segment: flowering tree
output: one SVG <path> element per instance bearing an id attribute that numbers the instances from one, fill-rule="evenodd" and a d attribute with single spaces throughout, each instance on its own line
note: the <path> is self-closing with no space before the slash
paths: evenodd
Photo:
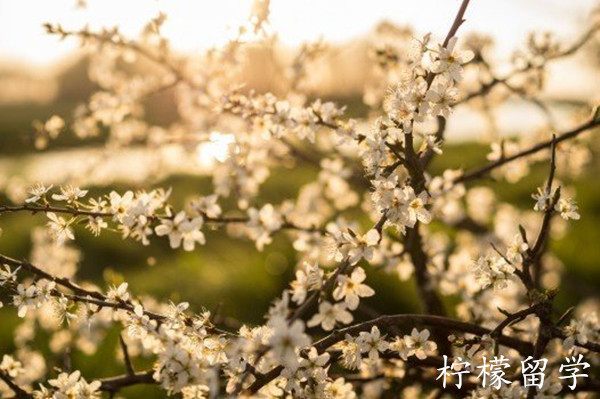
<path id="1" fill-rule="evenodd" d="M 34 231 L 32 258 L 24 261 L 0 254 L 0 286 L 7 306 L 13 306 L 23 323 L 15 330 L 16 353 L 4 355 L 0 364 L 1 391 L 8 398 L 94 398 L 138 384 L 157 384 L 168 394 L 192 398 L 227 396 L 340 398 L 445 396 L 542 398 L 593 395 L 600 392 L 600 381 L 592 371 L 600 362 L 600 327 L 597 301 L 577 304 L 560 316 L 552 303 L 558 291 L 560 270 L 549 246 L 552 236 L 580 217 L 576 204 L 558 180 L 577 177 L 589 152 L 586 134 L 600 125 L 598 110 L 563 132 L 543 132 L 516 140 L 494 141 L 486 163 L 470 169 L 430 173 L 432 161 L 443 154 L 442 145 L 453 106 L 461 104 L 477 107 L 497 105 L 516 95 L 544 109 L 536 94 L 543 88 L 547 64 L 572 55 L 593 38 L 600 25 L 593 23 L 574 44 L 560 45 L 550 36 L 532 36 L 527 49 L 515 54 L 512 71 L 499 76 L 486 54 L 489 42 L 476 34 L 460 42 L 457 33 L 467 14 L 469 0 L 462 0 L 448 32 L 439 44 L 428 34 L 417 41 L 411 31 L 390 27 L 373 43 L 374 73 L 363 97 L 372 111 L 364 121 L 346 118 L 344 107 L 320 100 L 308 100 L 306 81 L 309 63 L 320 53 L 320 45 L 304 45 L 288 71 L 285 97 L 247 91 L 236 79 L 246 47 L 271 38 L 268 29 L 269 0 L 255 0 L 250 21 L 226 47 L 208 51 L 198 60 L 174 53 L 160 31 L 166 15 L 151 20 L 139 40 L 128 40 L 118 29 L 69 31 L 48 23 L 47 33 L 80 39 L 84 47 L 92 49 L 90 74 L 101 88 L 66 122 L 57 115 L 37 126 L 36 145 L 47 146 L 69 125 L 81 140 L 107 132 L 106 148 L 140 147 L 151 152 L 170 145 L 182 150 L 178 168 L 163 173 L 196 173 L 185 156 L 186 149 L 214 141 L 214 131 L 224 132 L 224 154 L 210 168 L 214 190 L 198 194 L 181 210 L 169 202 L 178 192 L 165 189 L 113 192 L 91 199 L 87 189 L 68 184 L 54 187 L 40 183 L 31 187 L 22 202 L 0 205 L 0 215 L 17 212 L 45 215 L 45 228 Z M 235 324 L 209 311 L 192 312 L 187 303 L 160 303 L 136 291 L 134 283 L 102 288 L 77 277 L 76 235 L 122 234 L 123 240 L 142 246 L 166 239 L 173 250 L 202 251 L 210 229 L 226 228 L 231 239 L 251 239 L 260 252 L 280 233 L 291 237 L 298 259 L 295 277 L 267 311 L 264 325 Z M 85 345 L 95 334 L 116 326 L 120 327 L 120 349 L 125 371 L 101 380 L 72 369 L 45 370 L 43 352 L 35 347 L 35 335 L 50 330 L 56 347 Z M 402 280 L 413 279 L 423 313 L 384 315 L 361 301 L 378 294 L 369 284 L 369 272 L 382 271 Z M 532 213 L 499 201 L 487 177 L 515 182 L 527 175 L 533 162 L 547 164 L 548 177 L 533 194 Z M 270 204 L 260 194 L 273 169 L 316 168 L 315 179 L 303 185 L 295 198 Z M 168 89 L 175 89 L 179 120 L 167 127 L 149 125 L 144 118 L 144 100 Z M 135 59 L 154 64 L 152 71 L 142 75 L 123 66 Z M 146 371 L 134 367 L 137 357 L 154 361 Z M 92 172 L 84 180 L 86 187 L 103 184 Z"/>

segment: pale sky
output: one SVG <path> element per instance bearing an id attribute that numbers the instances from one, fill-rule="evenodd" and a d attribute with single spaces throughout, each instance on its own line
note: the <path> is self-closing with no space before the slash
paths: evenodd
<path id="1" fill-rule="evenodd" d="M 164 32 L 177 50 L 196 51 L 225 41 L 232 36 L 231 28 L 235 28 L 247 17 L 252 0 L 89 0 L 87 9 L 75 9 L 76 0 L 0 0 L 0 61 L 19 61 L 40 66 L 60 60 L 76 48 L 78 44 L 72 40 L 61 42 L 58 38 L 46 36 L 41 26 L 45 22 L 61 23 L 67 29 L 82 28 L 87 22 L 92 28 L 119 25 L 124 33 L 135 36 L 149 19 L 164 11 L 170 16 L 164 26 Z M 445 34 L 460 4 L 459 0 L 271 0 L 271 28 L 279 33 L 282 42 L 289 45 L 319 38 L 339 43 L 366 33 L 379 21 L 385 18 L 397 22 L 408 22 L 420 32 L 431 31 L 439 37 Z M 504 55 L 521 43 L 527 33 L 533 30 L 551 30 L 567 41 L 576 38 L 592 9 L 599 3 L 595 0 L 472 0 L 467 13 L 467 22 L 460 32 L 475 31 L 489 33 L 498 39 L 500 55 Z"/>

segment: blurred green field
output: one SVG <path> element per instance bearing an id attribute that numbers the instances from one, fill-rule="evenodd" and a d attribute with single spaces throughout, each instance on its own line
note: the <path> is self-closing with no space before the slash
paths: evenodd
<path id="1" fill-rule="evenodd" d="M 220 308 L 222 314 L 248 323 L 260 323 L 271 299 L 276 297 L 292 278 L 296 259 L 289 239 L 280 234 L 262 253 L 257 252 L 252 243 L 230 239 L 221 231 L 207 232 L 207 244 L 190 253 L 169 249 L 166 239 L 148 247 L 131 241 L 124 241 L 116 234 L 106 233 L 98 240 L 82 229 L 78 227 L 76 245 L 83 250 L 84 257 L 80 266 L 79 277 L 105 285 L 104 281 L 118 281 L 121 277 L 128 281 L 133 294 L 148 293 L 161 300 L 189 301 L 193 310 Z M 574 222 L 566 238 L 552 243 L 552 247 L 565 264 L 567 272 L 557 302 L 559 308 L 565 309 L 581 298 L 598 295 L 600 284 L 600 253 L 597 249 L 600 238 L 600 185 L 597 177 L 600 173 L 600 162 L 595 160 L 585 177 L 574 184 L 582 220 Z M 0 158 L 33 152 L 31 145 L 25 138 L 33 119 L 44 119 L 55 113 L 65 113 L 73 107 L 72 103 L 62 103 L 57 106 L 17 106 L 0 108 Z M 371 272 L 368 281 L 377 291 L 377 296 L 364 301 L 388 313 L 410 312 L 419 310 L 412 282 L 403 283 L 380 272 Z M 0 253 L 16 258 L 26 258 L 30 252 L 30 228 L 46 223 L 43 215 L 8 214 L 0 216 L 0 226 L 5 232 L 0 238 Z M 89 378 L 109 376 L 116 370 L 114 356 L 117 346 L 117 331 L 111 331 L 101 348 L 91 358 L 75 352 L 71 363 Z M 439 172 L 446 168 L 468 167 L 483 162 L 488 149 L 476 144 L 449 145 L 445 146 L 445 153 L 433 163 L 433 173 Z M 532 207 L 531 193 L 546 179 L 547 167 L 539 164 L 528 178 L 514 185 L 491 182 L 502 198 L 524 208 Z M 314 176 L 315 170 L 297 168 L 291 180 L 289 171 L 276 172 L 263 188 L 265 197 L 275 202 L 295 194 L 299 186 Z M 209 178 L 195 179 L 176 175 L 159 185 L 173 188 L 173 199 L 181 201 L 191 194 L 207 192 L 210 186 Z M 0 310 L 0 354 L 13 350 L 12 331 L 16 321 L 15 310 L 8 306 Z M 163 396 L 154 387 L 138 387 L 121 392 L 127 397 L 150 398 Z M 78 144 L 67 136 L 52 144 L 55 149 Z M 47 337 L 39 336 L 36 342 L 47 352 L 46 343 Z M 112 188 L 92 188 L 92 193 L 109 192 Z M 137 369 L 149 366 L 136 362 Z M 155 259 L 155 266 L 149 266 L 149 259 Z M 1 204 L 9 200 L 0 195 Z M 49 367 L 61 365 L 59 359 Z M 128 187 L 113 187 L 123 190 Z"/>

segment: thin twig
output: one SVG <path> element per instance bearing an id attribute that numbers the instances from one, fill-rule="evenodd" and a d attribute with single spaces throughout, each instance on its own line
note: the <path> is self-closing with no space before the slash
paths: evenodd
<path id="1" fill-rule="evenodd" d="M 557 136 L 554 140 L 552 139 L 544 141 L 524 150 L 510 156 L 500 158 L 499 160 L 493 162 L 465 173 L 453 180 L 454 184 L 462 183 L 482 177 L 495 169 L 515 160 L 534 154 L 545 149 L 550 148 L 553 142 L 556 144 L 576 137 L 586 131 L 595 127 L 600 126 L 600 120 L 591 119 L 583 124 L 569 131 Z"/>
<path id="2" fill-rule="evenodd" d="M 120 346 L 123 356 L 126 369 L 128 375 L 130 376 L 135 375 L 135 371 L 129 354 L 128 348 L 123 338 L 122 334 L 119 334 L 119 340 Z"/>

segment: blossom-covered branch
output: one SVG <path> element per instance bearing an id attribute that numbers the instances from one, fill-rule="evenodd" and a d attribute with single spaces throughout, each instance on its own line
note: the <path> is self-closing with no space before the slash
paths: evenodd
<path id="1" fill-rule="evenodd" d="M 585 300 L 558 316 L 562 302 L 557 299 L 562 274 L 568 271 L 553 249 L 553 240 L 572 232 L 572 223 L 589 210 L 577 207 L 572 186 L 593 158 L 593 132 L 600 124 L 597 107 L 588 120 L 572 117 L 571 129 L 549 138 L 518 125 L 519 140 L 499 133 L 486 162 L 465 171 L 446 169 L 445 153 L 464 149 L 450 144 L 456 106 L 469 107 L 493 120 L 493 110 L 516 96 L 540 108 L 552 128 L 555 115 L 542 95 L 550 62 L 584 52 L 599 28 L 596 22 L 571 46 L 562 47 L 549 35 L 531 35 L 524 49 L 515 52 L 504 75 L 490 53 L 491 41 L 477 33 L 458 37 L 471 1 L 462 0 L 446 35 L 438 38 L 385 22 L 367 40 L 369 62 L 361 111 L 322 94 L 319 57 L 336 53 L 321 42 L 305 45 L 290 57 L 272 57 L 278 69 L 273 93 L 243 83 L 249 55 L 261 48 L 276 54 L 277 40 L 269 24 L 270 1 L 254 0 L 248 20 L 240 25 L 226 45 L 191 56 L 172 50 L 162 28 L 167 16 L 161 12 L 147 23 L 139 37 L 127 37 L 118 29 L 65 29 L 59 24 L 45 24 L 49 34 L 78 38 L 90 52 L 89 75 L 96 85 L 89 99 L 65 119 L 58 115 L 34 124 L 37 148 L 62 135 L 74 134 L 103 153 L 96 161 L 83 159 L 84 166 L 60 164 L 39 179 L 0 179 L 4 191 L 0 212 L 4 235 L 10 237 L 15 224 L 31 227 L 31 254 L 0 255 L 0 306 L 12 307 L 20 322 L 14 329 L 14 352 L 0 359 L 0 395 L 21 398 L 99 398 L 103 391 L 113 396 L 134 385 L 152 385 L 166 395 L 187 399 L 225 397 L 354 399 L 396 396 L 551 398 L 600 392 L 600 380 L 587 370 L 600 364 L 600 324 L 597 300 Z M 78 273 L 89 242 L 82 228 L 98 239 L 115 232 L 152 265 L 179 251 L 219 254 L 241 239 L 265 254 L 264 266 L 285 283 L 267 309 L 260 309 L 260 301 L 243 303 L 265 317 L 233 321 L 229 297 L 211 311 L 198 307 L 177 287 L 171 287 L 178 302 L 162 302 L 113 271 L 98 281 L 103 260 L 93 260 L 98 273 Z M 514 183 L 526 177 L 533 162 L 545 161 L 551 158 L 547 182 L 534 193 L 530 209 L 508 203 L 494 182 L 481 182 L 487 175 Z M 113 344 L 118 370 L 85 377 L 79 369 L 79 352 L 86 356 Z M 151 122 L 148 98 L 163 94 L 175 108 L 168 123 Z M 222 279 L 245 278 L 247 252 L 235 259 L 236 274 Z M 146 166 L 136 157 L 117 163 L 117 153 L 150 154 Z M 407 306 L 386 300 L 384 279 Z M 281 258 L 295 267 L 290 274 L 270 269 Z M 140 176 L 135 189 L 116 177 L 117 173 Z M 193 292 L 210 292 L 208 280 L 193 281 Z M 206 264 L 186 255 L 186 264 L 204 271 Z M 578 115 L 590 110 L 592 103 L 572 105 Z M 159 258 L 146 249 L 164 240 Z M 170 290 L 164 278 L 161 295 Z M 113 164 L 110 174 L 101 168 Z"/>

